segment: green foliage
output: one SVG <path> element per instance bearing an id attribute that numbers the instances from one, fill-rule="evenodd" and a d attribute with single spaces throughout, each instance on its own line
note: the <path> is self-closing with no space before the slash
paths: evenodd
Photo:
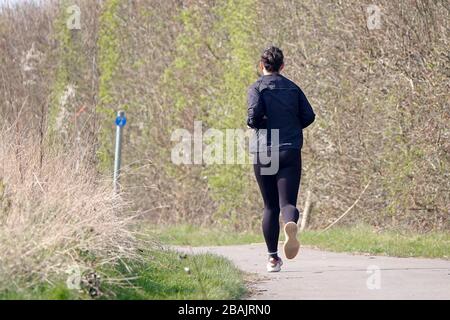
<path id="1" fill-rule="evenodd" d="M 186 113 L 193 114 L 196 120 L 201 120 L 209 127 L 217 129 L 244 128 L 246 113 L 246 88 L 255 80 L 257 55 L 253 42 L 257 34 L 256 23 L 255 0 L 237 1 L 221 1 L 207 9 L 201 8 L 194 5 L 182 11 L 179 18 L 183 25 L 183 31 L 177 38 L 175 56 L 172 63 L 165 71 L 162 77 L 163 92 L 169 97 L 168 102 L 172 111 L 169 131 L 181 124 L 186 124 Z M 250 167 L 239 165 L 211 165 L 203 169 L 202 176 L 206 176 L 211 195 L 218 207 L 214 218 L 234 225 L 238 222 L 238 213 L 252 189 L 248 180 L 243 178 Z M 211 21 L 202 17 L 206 16 L 220 17 Z"/>
<path id="2" fill-rule="evenodd" d="M 247 87 L 255 80 L 257 57 L 257 52 L 254 46 L 254 40 L 257 36 L 256 24 L 257 18 L 255 10 L 256 2 L 252 0 L 238 1 L 223 1 L 219 6 L 213 9 L 214 13 L 220 17 L 214 26 L 215 33 L 222 36 L 214 41 L 223 42 L 221 51 L 227 53 L 224 59 L 220 61 L 222 73 L 218 81 L 220 85 L 212 109 L 207 118 L 207 123 L 215 128 L 244 128 L 246 116 L 246 95 Z M 213 197 L 219 204 L 217 215 L 232 224 L 239 224 L 239 211 L 249 210 L 242 206 L 254 189 L 249 184 L 254 182 L 246 178 L 246 172 L 250 170 L 249 166 L 237 165 L 214 165 L 206 169 L 206 173 Z"/>
<path id="3" fill-rule="evenodd" d="M 390 182 L 385 184 L 385 190 L 389 192 L 390 198 L 393 200 L 387 205 L 386 212 L 393 216 L 402 208 L 408 207 L 408 203 L 410 203 L 410 195 L 413 190 L 414 186 L 412 182 L 417 164 L 420 159 L 420 149 L 416 147 L 410 148 L 399 148 L 394 152 L 390 152 L 386 155 L 387 161 L 386 173 L 390 175 Z"/>
<path id="4" fill-rule="evenodd" d="M 211 69 L 206 72 L 201 71 L 206 67 L 205 62 L 202 58 L 201 52 L 204 48 L 205 43 L 204 39 L 205 25 L 201 10 L 195 6 L 181 10 L 177 18 L 183 26 L 183 30 L 177 37 L 175 43 L 175 52 L 173 61 L 165 70 L 162 76 L 159 84 L 163 89 L 163 93 L 166 97 L 171 109 L 170 120 L 172 125 L 169 130 L 175 128 L 183 123 L 183 111 L 190 110 L 198 117 L 197 120 L 203 120 L 202 108 L 206 101 L 198 101 L 202 94 L 200 90 L 206 86 L 211 86 L 214 75 Z M 200 78 L 192 75 L 202 75 Z"/>
<path id="5" fill-rule="evenodd" d="M 101 121 L 101 128 L 99 138 L 99 145 L 98 154 L 100 169 L 105 170 L 111 168 L 112 164 L 112 119 L 114 119 L 116 109 L 114 94 L 114 86 L 121 57 L 120 52 L 120 40 L 118 32 L 120 25 L 119 15 L 120 0 L 106 0 L 103 5 L 104 6 L 100 17 L 100 22 L 98 38 L 98 48 L 99 72 L 100 72 L 98 93 L 99 97 L 99 102 L 95 110 L 99 114 Z"/>
<path id="6" fill-rule="evenodd" d="M 54 58 L 57 63 L 56 73 L 52 85 L 49 110 L 48 123 L 48 129 L 51 142 L 59 137 L 56 126 L 56 120 L 59 114 L 64 111 L 61 109 L 67 106 L 61 106 L 61 99 L 69 84 L 77 88 L 85 86 L 83 75 L 85 63 L 85 54 L 83 50 L 81 38 L 79 30 L 70 30 L 67 26 L 67 21 L 69 17 L 67 9 L 71 4 L 68 0 L 63 0 L 59 7 L 59 14 L 54 22 L 55 36 L 58 46 Z M 72 125 L 69 123 L 64 126 Z"/>

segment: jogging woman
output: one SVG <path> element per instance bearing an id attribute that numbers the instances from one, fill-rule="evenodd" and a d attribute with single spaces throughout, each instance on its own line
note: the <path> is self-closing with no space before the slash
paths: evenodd
<path id="1" fill-rule="evenodd" d="M 263 52 L 260 62 L 259 67 L 263 74 L 248 90 L 248 116 L 247 123 L 249 127 L 255 129 L 255 133 L 250 150 L 254 155 L 254 170 L 264 203 L 264 210 L 262 228 L 268 251 L 269 260 L 267 266 L 267 272 L 279 272 L 283 263 L 278 254 L 278 242 L 280 229 L 279 220 L 280 212 L 285 223 L 284 230 L 286 238 L 283 248 L 284 254 L 287 259 L 293 259 L 298 253 L 300 244 L 297 238 L 298 227 L 297 223 L 300 217 L 299 211 L 296 207 L 301 175 L 301 150 L 303 142 L 302 130 L 309 126 L 315 120 L 315 115 L 307 99 L 301 89 L 293 82 L 280 74 L 284 67 L 284 58 L 283 53 L 279 48 L 271 47 Z M 277 161 L 276 171 L 268 173 L 269 169 Z M 274 140 L 277 135 L 278 141 Z"/>

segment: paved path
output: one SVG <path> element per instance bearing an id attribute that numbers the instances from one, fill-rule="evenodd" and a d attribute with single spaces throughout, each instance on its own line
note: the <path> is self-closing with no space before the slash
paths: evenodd
<path id="1" fill-rule="evenodd" d="M 238 267 L 244 271 L 257 274 L 255 283 L 251 285 L 252 295 L 249 299 L 446 299 L 450 299 L 450 261 L 435 259 L 409 258 L 400 258 L 327 252 L 303 247 L 298 257 L 291 261 L 284 260 L 284 266 L 280 273 L 268 274 L 265 270 L 265 245 L 259 244 L 234 246 L 191 248 L 178 248 L 181 250 L 196 253 L 208 252 L 224 256 L 233 261 Z"/>

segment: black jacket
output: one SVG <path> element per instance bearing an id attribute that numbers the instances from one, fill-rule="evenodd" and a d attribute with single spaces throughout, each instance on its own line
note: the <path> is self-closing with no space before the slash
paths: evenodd
<path id="1" fill-rule="evenodd" d="M 251 142 L 250 149 L 252 153 L 264 151 L 266 146 L 269 148 L 275 146 L 271 146 L 271 129 L 279 129 L 279 150 L 290 149 L 301 149 L 303 144 L 303 139 L 302 130 L 315 121 L 315 115 L 311 106 L 301 89 L 292 81 L 279 74 L 263 75 L 253 84 L 248 88 L 248 112 L 247 125 L 251 128 L 255 128 L 255 134 Z"/>

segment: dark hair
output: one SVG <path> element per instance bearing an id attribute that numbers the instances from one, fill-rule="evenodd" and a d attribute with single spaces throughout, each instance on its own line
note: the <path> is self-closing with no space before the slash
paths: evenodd
<path id="1" fill-rule="evenodd" d="M 266 49 L 265 49 L 261 57 L 261 61 L 268 72 L 278 72 L 284 62 L 284 56 L 282 50 L 276 47 L 272 46 Z"/>

